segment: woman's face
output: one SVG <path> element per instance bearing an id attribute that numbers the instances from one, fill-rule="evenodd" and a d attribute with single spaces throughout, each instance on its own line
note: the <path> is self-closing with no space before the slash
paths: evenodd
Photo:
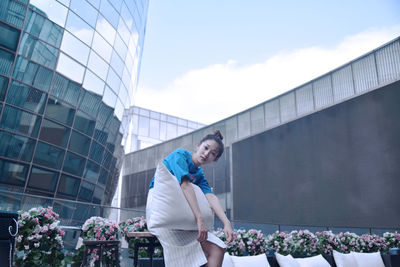
<path id="1" fill-rule="evenodd" d="M 192 159 L 194 163 L 197 167 L 202 165 L 216 161 L 217 159 L 218 154 L 219 150 L 219 146 L 217 142 L 211 139 L 212 140 L 206 140 L 200 144 L 197 145 L 197 149 L 195 153 L 192 154 Z"/>

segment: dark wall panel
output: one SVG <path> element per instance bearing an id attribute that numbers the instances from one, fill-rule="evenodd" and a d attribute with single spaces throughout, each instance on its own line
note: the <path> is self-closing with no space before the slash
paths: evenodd
<path id="1" fill-rule="evenodd" d="M 399 228 L 400 217 L 400 81 L 305 117 L 238 142 L 232 145 L 233 169 L 233 197 L 234 219 L 259 223 L 348 227 Z"/>

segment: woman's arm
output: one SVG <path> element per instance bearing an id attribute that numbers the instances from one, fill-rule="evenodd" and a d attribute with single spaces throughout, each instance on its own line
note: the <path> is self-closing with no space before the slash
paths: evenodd
<path id="1" fill-rule="evenodd" d="M 193 212 L 196 219 L 199 233 L 197 239 L 200 242 L 206 241 L 207 239 L 208 232 L 203 219 L 197 200 L 196 196 L 190 181 L 189 182 L 188 178 L 184 177 L 182 180 L 181 187 L 186 199 L 188 202 L 190 207 Z"/>
<path id="2" fill-rule="evenodd" d="M 224 226 L 224 232 L 226 237 L 227 243 L 231 242 L 233 238 L 233 232 L 231 224 L 225 213 L 222 208 L 218 199 L 215 195 L 211 193 L 208 193 L 205 195 L 211 207 L 214 211 L 215 213 L 222 222 Z"/>

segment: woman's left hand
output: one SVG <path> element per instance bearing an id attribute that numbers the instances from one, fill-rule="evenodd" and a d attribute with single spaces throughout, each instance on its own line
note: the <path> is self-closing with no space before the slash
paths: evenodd
<path id="1" fill-rule="evenodd" d="M 224 228 L 223 230 L 226 238 L 226 242 L 224 243 L 228 244 L 233 241 L 233 232 L 232 227 L 229 221 L 228 222 L 224 224 Z"/>

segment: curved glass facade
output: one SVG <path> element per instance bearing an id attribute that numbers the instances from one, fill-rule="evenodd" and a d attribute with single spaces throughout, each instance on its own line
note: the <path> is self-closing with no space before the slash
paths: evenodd
<path id="1" fill-rule="evenodd" d="M 142 52 L 149 0 L 1 0 L 0 6 L 0 189 L 100 204 L 110 204 L 117 184 L 123 156 L 122 140 L 126 125 L 121 124 L 124 109 L 129 107 L 137 81 Z"/>

